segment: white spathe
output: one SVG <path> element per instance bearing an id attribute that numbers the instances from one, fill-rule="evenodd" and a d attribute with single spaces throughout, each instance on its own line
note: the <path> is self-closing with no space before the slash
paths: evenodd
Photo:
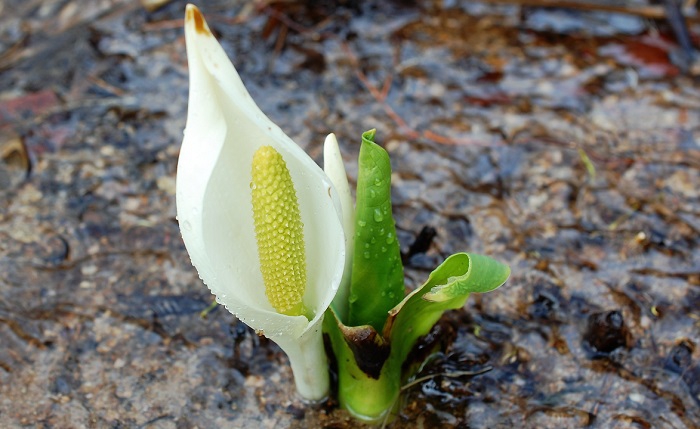
<path id="1" fill-rule="evenodd" d="M 355 236 L 355 208 L 350 189 L 344 164 L 335 135 L 332 133 L 326 137 L 324 144 L 324 170 L 337 191 L 341 202 L 343 228 L 345 233 L 345 268 L 341 283 L 333 303 L 334 309 L 341 320 L 345 320 L 348 310 L 348 303 Z"/>
<path id="2" fill-rule="evenodd" d="M 322 339 L 321 324 L 324 313 L 334 298 L 342 278 L 345 264 L 345 240 L 342 223 L 342 204 L 331 181 L 320 167 L 259 109 L 244 86 L 238 74 L 195 6 L 187 5 L 185 31 L 190 77 L 187 123 L 178 163 L 176 190 L 177 214 L 184 242 L 193 264 L 204 282 L 217 297 L 217 301 L 252 328 L 276 342 L 288 354 L 299 393 L 307 400 L 321 400 L 328 393 L 328 370 Z M 304 299 L 305 306 L 315 315 L 310 322 L 305 316 L 288 316 L 277 313 L 267 300 L 258 257 L 254 227 L 250 185 L 253 154 L 262 145 L 272 146 L 282 155 L 290 172 L 297 193 L 304 230 L 307 266 L 307 283 Z"/>

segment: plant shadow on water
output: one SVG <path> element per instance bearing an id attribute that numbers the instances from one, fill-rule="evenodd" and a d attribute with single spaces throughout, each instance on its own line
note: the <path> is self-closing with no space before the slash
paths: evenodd
<path id="1" fill-rule="evenodd" d="M 321 160 L 323 136 L 336 132 L 354 182 L 360 133 L 372 127 L 392 158 L 394 210 L 410 288 L 419 285 L 445 256 L 463 250 L 487 254 L 510 264 L 513 274 L 507 285 L 491 295 L 471 297 L 463 311 L 447 313 L 432 336 L 446 345 L 404 390 L 402 412 L 390 427 L 693 428 L 700 422 L 700 172 L 700 85 L 670 60 L 678 48 L 666 23 L 602 11 L 540 8 L 494 2 L 289 2 L 244 2 L 220 0 L 199 5 L 262 109 L 313 157 Z M 212 300 L 189 263 L 175 220 L 174 177 L 186 111 L 187 69 L 181 22 L 186 3 L 174 0 L 149 13 L 136 1 L 5 1 L 0 19 L 0 406 L 2 427 L 44 426 L 55 427 L 363 427 L 329 402 L 309 407 L 296 398 L 287 359 L 273 343 L 259 337 L 223 310 L 199 317 Z"/>

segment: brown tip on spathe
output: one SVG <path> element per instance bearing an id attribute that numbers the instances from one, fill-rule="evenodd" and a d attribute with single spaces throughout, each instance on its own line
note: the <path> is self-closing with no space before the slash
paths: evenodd
<path id="1" fill-rule="evenodd" d="M 195 30 L 198 33 L 206 35 L 211 35 L 211 34 L 201 13 L 198 8 L 194 5 L 188 4 L 186 8 L 186 23 L 194 22 Z"/>

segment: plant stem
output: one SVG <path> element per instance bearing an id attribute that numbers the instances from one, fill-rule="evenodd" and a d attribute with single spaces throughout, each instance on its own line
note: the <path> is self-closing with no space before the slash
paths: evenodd
<path id="1" fill-rule="evenodd" d="M 338 360 L 339 386 L 338 396 L 341 407 L 348 410 L 354 417 L 366 421 L 376 423 L 383 421 L 388 417 L 390 421 L 398 408 L 400 389 L 400 375 L 389 362 L 385 363 L 378 379 L 371 378 L 358 367 L 352 354 L 348 348 L 349 355 L 344 353 Z"/>
<path id="2" fill-rule="evenodd" d="M 290 338 L 286 336 L 271 337 L 282 349 L 288 355 L 298 393 L 307 401 L 320 402 L 327 398 L 329 390 L 329 384 L 328 363 L 323 343 L 322 329 L 323 317 L 321 317 L 315 325 L 311 327 L 299 338 Z"/>
<path id="3" fill-rule="evenodd" d="M 389 358 L 381 362 L 381 366 L 376 379 L 370 376 L 358 366 L 355 356 L 342 332 L 334 311 L 330 309 L 326 311 L 323 329 L 329 336 L 330 341 L 337 364 L 338 378 L 338 398 L 341 407 L 349 411 L 352 416 L 358 419 L 373 423 L 378 423 L 391 419 L 398 408 L 401 383 L 400 362 L 396 363 Z M 372 359 L 371 356 L 364 355 L 365 360 Z"/>

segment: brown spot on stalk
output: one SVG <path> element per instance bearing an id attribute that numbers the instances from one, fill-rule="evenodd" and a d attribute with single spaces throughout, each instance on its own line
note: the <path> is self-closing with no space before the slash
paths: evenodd
<path id="1" fill-rule="evenodd" d="M 366 325 L 355 327 L 340 326 L 343 336 L 346 342 L 353 354 L 358 367 L 361 370 L 368 376 L 375 379 L 379 379 L 382 367 L 389 356 L 391 350 L 390 346 L 376 331 L 372 326 Z"/>

